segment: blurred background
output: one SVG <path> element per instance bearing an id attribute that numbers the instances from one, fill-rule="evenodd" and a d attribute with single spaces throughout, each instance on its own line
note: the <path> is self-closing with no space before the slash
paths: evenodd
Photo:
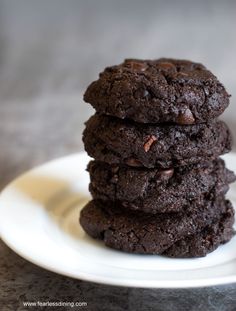
<path id="1" fill-rule="evenodd" d="M 200 0 L 196 1 L 144 0 L 127 1 L 104 0 L 68 1 L 54 0 L 0 0 L 0 141 L 1 145 L 0 166 L 1 186 L 26 169 L 50 159 L 70 153 L 82 150 L 81 135 L 84 121 L 94 112 L 81 99 L 87 85 L 98 76 L 105 66 L 119 63 L 126 57 L 147 58 L 171 57 L 192 59 L 203 63 L 214 72 L 227 88 L 228 92 L 232 94 L 231 105 L 223 117 L 228 122 L 232 131 L 236 133 L 236 73 L 236 41 L 235 37 L 236 21 L 236 0 Z"/>

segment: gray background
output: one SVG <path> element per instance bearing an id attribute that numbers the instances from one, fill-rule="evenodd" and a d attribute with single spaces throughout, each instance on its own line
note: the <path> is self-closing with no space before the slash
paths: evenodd
<path id="1" fill-rule="evenodd" d="M 82 101 L 82 95 L 88 83 L 92 81 L 105 66 L 121 62 L 125 57 L 154 58 L 165 56 L 191 59 L 202 62 L 218 76 L 232 95 L 230 107 L 223 117 L 229 124 L 233 133 L 236 133 L 235 117 L 236 109 L 236 42 L 235 38 L 236 20 L 236 1 L 150 1 L 119 1 L 89 0 L 85 1 L 35 0 L 0 0 L 0 177 L 1 188 L 10 180 L 25 170 L 50 159 L 82 150 L 81 135 L 83 123 L 94 111 Z M 148 290 L 111 287 L 73 280 L 43 270 L 27 262 L 16 255 L 0 242 L 0 304 L 4 310 L 23 310 L 22 300 L 49 300 L 61 299 L 74 301 L 79 300 L 88 302 L 88 310 L 236 310 L 236 285 L 231 285 L 189 290 Z"/>

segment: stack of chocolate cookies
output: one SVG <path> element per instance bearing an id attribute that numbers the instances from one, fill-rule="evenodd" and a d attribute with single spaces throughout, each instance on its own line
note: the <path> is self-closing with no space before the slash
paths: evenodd
<path id="1" fill-rule="evenodd" d="M 91 237 L 102 240 L 109 247 L 132 253 L 159 254 L 174 257 L 199 257 L 204 256 L 232 238 L 233 234 L 234 212 L 232 205 L 225 197 L 231 182 L 235 181 L 235 175 L 225 167 L 225 163 L 219 156 L 230 151 L 232 142 L 229 130 L 225 123 L 217 119 L 229 104 L 229 95 L 216 77 L 201 64 L 188 61 L 170 59 L 146 60 L 127 59 L 120 65 L 106 68 L 99 78 L 88 87 L 84 99 L 96 109 L 96 113 L 87 122 L 83 137 L 85 148 L 89 155 L 95 159 L 88 164 L 91 181 L 89 188 L 93 198 L 81 211 L 80 222 L 83 228 Z"/>

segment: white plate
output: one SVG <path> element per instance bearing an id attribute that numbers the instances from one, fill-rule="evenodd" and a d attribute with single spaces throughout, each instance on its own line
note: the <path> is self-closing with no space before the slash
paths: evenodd
<path id="1" fill-rule="evenodd" d="M 87 189 L 89 180 L 88 175 L 85 169 L 89 159 L 84 152 L 50 162 L 23 175 L 8 186 L 2 193 L 0 197 L 0 229 L 1 237 L 5 243 L 17 253 L 26 259 L 44 268 L 70 277 L 107 284 L 140 287 L 165 288 L 196 287 L 236 282 L 236 237 L 204 258 L 196 259 L 174 259 L 151 255 L 138 255 L 124 253 L 107 248 L 99 241 L 95 241 L 86 235 L 79 225 L 78 220 L 80 210 L 90 197 Z M 232 154 L 224 157 L 229 168 L 236 171 L 236 155 Z M 236 200 L 236 188 L 233 184 L 228 196 L 235 204 Z"/>

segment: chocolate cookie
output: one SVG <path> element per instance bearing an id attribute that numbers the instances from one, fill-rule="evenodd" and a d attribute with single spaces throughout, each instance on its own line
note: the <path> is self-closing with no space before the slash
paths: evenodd
<path id="1" fill-rule="evenodd" d="M 128 208 L 150 213 L 157 213 L 176 212 L 186 210 L 190 211 L 193 206 L 192 203 L 195 199 L 202 203 L 206 196 L 223 196 L 228 190 L 228 184 L 236 180 L 236 176 L 225 167 L 225 162 L 221 159 L 217 159 L 212 162 L 204 163 L 171 169 L 166 170 L 135 168 L 124 166 L 114 165 L 110 165 L 104 162 L 95 161 L 91 161 L 88 166 L 91 181 L 89 187 L 91 193 L 94 199 L 98 199 L 112 201 L 120 201 L 120 204 Z"/>
<path id="2" fill-rule="evenodd" d="M 225 153 L 231 150 L 231 136 L 228 127 L 223 121 L 215 120 L 209 123 L 190 125 L 169 125 L 139 124 L 119 119 L 95 114 L 86 122 L 86 126 L 83 137 L 85 148 L 89 155 L 97 160 L 109 163 L 124 164 L 135 167 L 160 168 L 169 168 L 188 165 L 204 161 L 205 162 L 216 158 L 220 155 Z"/>
<path id="3" fill-rule="evenodd" d="M 84 96 L 84 100 L 92 105 L 98 113 L 114 116 L 121 118 L 129 118 L 137 122 L 146 123 L 154 123 L 173 122 L 179 124 L 191 124 L 207 122 L 221 115 L 229 104 L 229 96 L 224 87 L 210 71 L 201 64 L 188 61 L 163 58 L 156 60 L 144 60 L 128 59 L 119 65 L 106 68 L 100 75 L 98 80 L 93 82 L 88 88 Z"/>
<path id="4" fill-rule="evenodd" d="M 162 254 L 170 257 L 179 258 L 183 258 L 204 257 L 209 253 L 215 250 L 219 245 L 227 242 L 233 237 L 234 233 L 233 225 L 234 223 L 234 212 L 233 208 L 229 208 L 226 212 L 222 214 L 220 220 L 209 226 L 205 228 L 198 234 L 190 236 L 178 241 L 169 248 Z"/>
<path id="5" fill-rule="evenodd" d="M 192 213 L 182 213 L 160 214 L 154 215 L 142 213 L 137 211 L 133 212 L 123 208 L 117 203 L 95 200 L 89 202 L 82 210 L 80 216 L 80 223 L 87 234 L 94 238 L 103 240 L 106 246 L 127 252 L 136 253 L 157 254 L 161 254 L 179 240 L 191 235 L 200 233 L 205 227 L 210 225 L 220 219 L 221 214 L 232 208 L 231 203 L 221 198 L 214 201 L 206 201 L 203 206 L 197 206 Z"/>

